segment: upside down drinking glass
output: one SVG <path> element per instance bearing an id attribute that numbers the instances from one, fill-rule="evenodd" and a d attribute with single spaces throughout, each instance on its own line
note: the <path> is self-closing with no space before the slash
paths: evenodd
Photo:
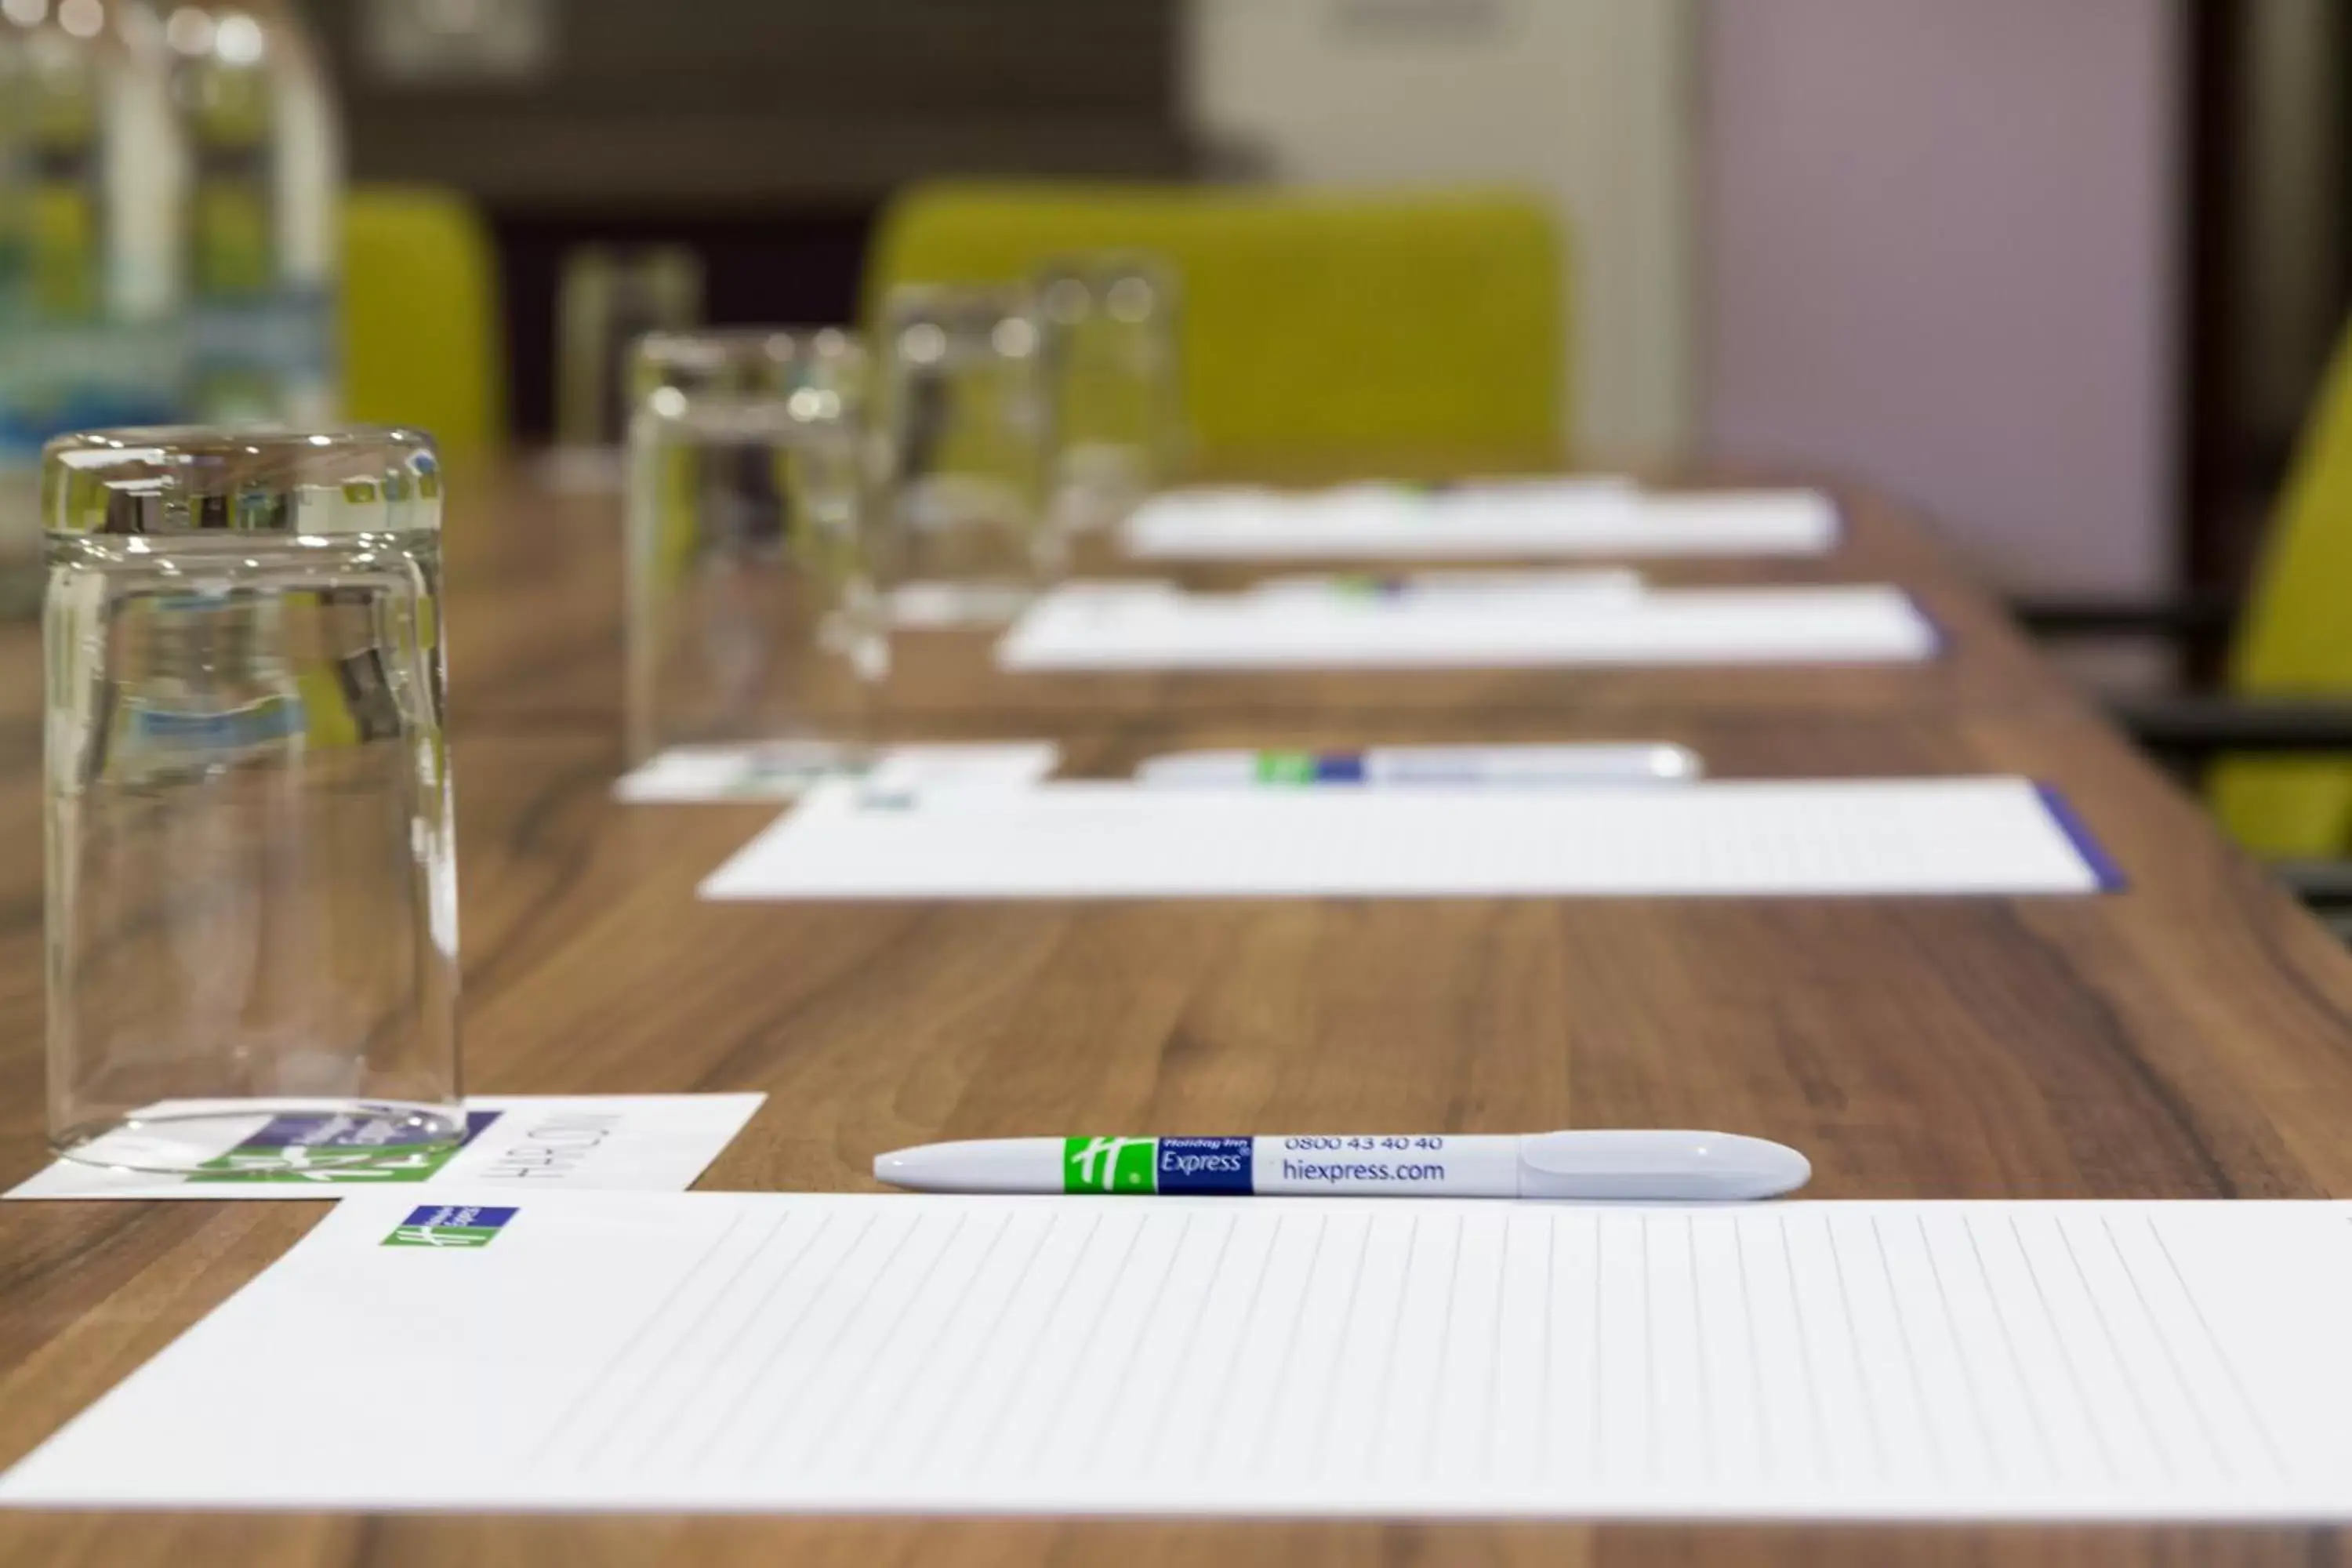
<path id="1" fill-rule="evenodd" d="M 1150 255 L 1129 252 L 1095 252 L 1054 258 L 1042 266 L 1035 278 L 1048 422 L 1049 517 L 1064 530 L 1083 531 L 1113 523 L 1148 494 L 1171 483 L 1183 447 L 1177 282 L 1172 268 Z"/>
<path id="2" fill-rule="evenodd" d="M 1041 334 L 1026 291 L 1011 289 L 916 285 L 895 289 L 886 303 L 880 407 L 887 575 L 893 624 L 903 626 L 987 626 L 1008 623 L 1066 567 L 1064 542 L 1048 525 L 1041 504 L 1046 416 L 1041 374 Z"/>
<path id="3" fill-rule="evenodd" d="M 868 563 L 862 425 L 864 352 L 839 330 L 776 330 L 649 338 L 640 350 L 629 447 L 627 600 L 627 721 L 630 760 L 638 764 L 677 748 L 755 744 L 820 773 L 857 770 L 866 757 L 874 686 L 887 671 L 888 646 Z"/>
<path id="4" fill-rule="evenodd" d="M 461 1139 L 455 873 L 439 597 L 440 474 L 429 439 L 408 431 L 362 428 L 298 434 L 150 428 L 60 437 L 45 452 L 49 1138 L 60 1154 L 110 1166 L 232 1179 L 345 1155 L 386 1172 L 451 1148 Z"/>

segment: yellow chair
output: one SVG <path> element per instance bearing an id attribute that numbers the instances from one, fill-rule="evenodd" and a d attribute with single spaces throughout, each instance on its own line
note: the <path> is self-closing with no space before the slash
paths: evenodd
<path id="1" fill-rule="evenodd" d="M 2231 653 L 2227 681 L 2233 695 L 2267 699 L 2352 696 L 2352 331 L 2340 343 L 2302 439 L 2265 542 L 2263 557 Z M 2324 755 L 2226 758 L 2217 765 L 2209 783 L 2212 805 L 2232 837 L 2255 854 L 2272 858 L 2333 858 L 2352 851 L 2352 760 Z"/>
<path id="2" fill-rule="evenodd" d="M 462 461 L 494 450 L 505 439 L 502 335 L 494 248 L 486 227 L 474 207 L 457 194 L 434 188 L 362 185 L 348 192 L 343 207 L 342 368 L 344 412 L 353 421 L 409 426 L 433 435 L 445 457 Z"/>
<path id="3" fill-rule="evenodd" d="M 1137 248 L 1162 256 L 1180 274 L 1185 409 L 1194 455 L 1211 468 L 1419 454 L 1472 465 L 1541 465 L 1559 459 L 1567 416 L 1560 239 L 1549 211 L 1534 200 L 1509 193 L 1340 195 L 1252 188 L 948 182 L 912 187 L 893 199 L 883 217 L 865 278 L 865 316 L 876 321 L 888 289 L 902 283 L 1003 282 L 1025 278 L 1048 258 L 1085 250 Z"/>

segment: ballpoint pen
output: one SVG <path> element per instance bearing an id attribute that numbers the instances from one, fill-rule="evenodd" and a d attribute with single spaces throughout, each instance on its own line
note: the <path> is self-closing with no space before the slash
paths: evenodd
<path id="1" fill-rule="evenodd" d="M 1789 1146 L 1749 1136 L 1702 1131 L 1581 1130 L 1520 1135 L 1303 1135 L 1299 1136 L 1012 1138 L 925 1144 L 882 1154 L 874 1161 L 877 1181 L 927 1192 L 1516 1198 L 1659 1201 L 1742 1201 L 1780 1195 L 1803 1185 L 1811 1173 L 1807 1158 Z"/>
<path id="2" fill-rule="evenodd" d="M 1213 750 L 1172 753 L 1148 759 L 1136 771 L 1139 784 L 1168 787 L 1223 787 L 1311 784 L 1546 787 L 1582 784 L 1664 784 L 1695 781 L 1705 773 L 1701 758 L 1685 746 L 1658 742 L 1531 745 L 1376 747 L 1361 751 Z"/>

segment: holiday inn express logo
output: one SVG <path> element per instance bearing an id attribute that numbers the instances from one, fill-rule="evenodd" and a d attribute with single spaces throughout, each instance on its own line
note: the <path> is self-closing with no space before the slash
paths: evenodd
<path id="1" fill-rule="evenodd" d="M 471 1205 L 427 1205 L 414 1208 L 403 1224 L 383 1240 L 382 1246 L 442 1248 L 476 1248 L 488 1246 L 518 1212 L 514 1207 Z"/>
<path id="2" fill-rule="evenodd" d="M 1155 1164 L 1157 1141 L 1151 1138 L 1098 1137 L 1066 1139 L 1066 1193 L 1150 1193 L 1156 1191 Z"/>
<path id="3" fill-rule="evenodd" d="M 402 1184 L 424 1182 L 436 1174 L 501 1117 L 499 1110 L 468 1110 L 465 1129 L 457 1141 L 421 1141 L 414 1130 L 394 1118 L 330 1113 L 278 1114 L 232 1149 L 205 1163 L 185 1179 L 195 1184 Z"/>
<path id="4" fill-rule="evenodd" d="M 1087 1137 L 1064 1140 L 1064 1192 L 1071 1194 L 1229 1194 L 1253 1192 L 1254 1141 L 1245 1137 Z"/>

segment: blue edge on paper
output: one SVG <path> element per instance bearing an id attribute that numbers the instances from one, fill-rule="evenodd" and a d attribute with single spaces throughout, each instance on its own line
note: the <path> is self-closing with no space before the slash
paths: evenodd
<path id="1" fill-rule="evenodd" d="M 2095 839 L 2083 820 L 2054 785 L 2036 780 L 2034 787 L 2046 810 L 2093 873 L 2098 889 L 2103 892 L 2120 891 L 2127 883 L 2116 863 Z"/>

